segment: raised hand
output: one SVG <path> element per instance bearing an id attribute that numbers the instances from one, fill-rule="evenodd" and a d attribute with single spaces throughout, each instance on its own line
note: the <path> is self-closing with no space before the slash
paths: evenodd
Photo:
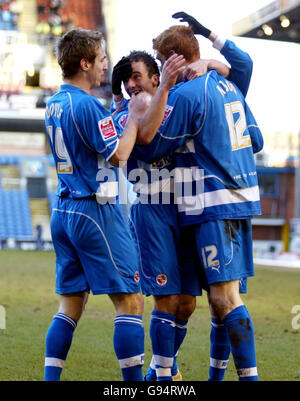
<path id="1" fill-rule="evenodd" d="M 121 94 L 121 87 L 122 81 L 129 79 L 132 73 L 131 63 L 129 57 L 122 57 L 122 59 L 114 66 L 112 74 L 112 94 L 117 95 Z"/>
<path id="2" fill-rule="evenodd" d="M 211 32 L 211 30 L 210 30 L 205 27 L 193 17 L 190 15 L 184 12 L 178 12 L 172 15 L 172 17 L 176 19 L 181 19 L 178 21 L 183 22 L 187 22 L 192 29 L 194 34 L 199 34 L 207 38 L 208 38 Z"/>
<path id="3" fill-rule="evenodd" d="M 152 99 L 152 96 L 148 93 L 144 91 L 141 92 L 137 94 L 138 95 L 133 94 L 129 103 L 129 111 L 134 118 L 138 118 L 142 117 L 142 116 L 148 108 Z"/>
<path id="4" fill-rule="evenodd" d="M 177 78 L 180 73 L 184 71 L 186 62 L 185 58 L 181 55 L 174 53 L 165 61 L 162 69 L 160 87 L 164 87 L 168 90 L 172 88 L 176 83 Z"/>

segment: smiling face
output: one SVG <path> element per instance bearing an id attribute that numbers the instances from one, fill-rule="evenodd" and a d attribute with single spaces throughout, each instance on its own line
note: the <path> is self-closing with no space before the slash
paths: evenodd
<path id="1" fill-rule="evenodd" d="M 150 77 L 147 67 L 143 61 L 132 61 L 131 65 L 132 69 L 132 73 L 128 81 L 124 82 L 125 89 L 130 97 L 132 94 L 136 94 L 142 91 L 145 91 L 152 95 L 154 95 L 157 89 L 159 78 L 158 74 L 154 74 Z"/>

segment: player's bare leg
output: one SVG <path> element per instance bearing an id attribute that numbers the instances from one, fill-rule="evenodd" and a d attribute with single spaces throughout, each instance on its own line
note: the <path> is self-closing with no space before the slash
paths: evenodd
<path id="1" fill-rule="evenodd" d="M 143 295 L 142 297 L 141 291 L 137 293 L 130 294 L 124 293 L 110 294 L 109 296 L 113 303 L 117 314 L 120 315 L 126 314 L 137 315 L 141 316 L 143 312 L 144 302 Z"/>
<path id="2" fill-rule="evenodd" d="M 196 296 L 183 294 L 180 294 L 179 298 L 179 302 L 178 309 L 176 314 L 176 318 L 182 320 L 188 320 L 194 311 L 196 307 Z"/>
<path id="3" fill-rule="evenodd" d="M 88 300 L 88 293 L 86 292 L 79 292 L 77 293 L 61 295 L 60 294 L 60 298 L 59 313 L 62 313 L 68 316 L 77 322 L 78 322 L 84 310 L 86 304 Z"/>
<path id="4" fill-rule="evenodd" d="M 224 320 L 225 316 L 233 310 L 238 307 L 244 304 L 240 296 L 239 289 L 239 280 L 234 281 L 217 283 L 210 286 L 210 293 L 209 298 L 210 302 L 210 306 L 213 316 L 220 319 L 220 320 Z"/>
<path id="5" fill-rule="evenodd" d="M 158 310 L 163 312 L 170 313 L 175 315 L 177 313 L 179 302 L 179 295 L 164 295 L 160 296 L 154 296 L 154 310 Z"/>

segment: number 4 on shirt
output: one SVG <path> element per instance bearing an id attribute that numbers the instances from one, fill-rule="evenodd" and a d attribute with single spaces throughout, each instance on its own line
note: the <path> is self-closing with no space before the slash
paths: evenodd
<path id="1" fill-rule="evenodd" d="M 59 127 L 56 128 L 54 138 L 54 143 L 53 140 L 53 128 L 52 126 L 48 126 L 47 128 L 50 140 L 53 146 L 53 148 L 58 158 L 62 160 L 63 161 L 58 162 L 57 165 L 57 173 L 60 174 L 72 174 L 73 172 L 73 168 L 70 157 L 67 150 L 65 145 L 63 136 L 62 129 Z"/>

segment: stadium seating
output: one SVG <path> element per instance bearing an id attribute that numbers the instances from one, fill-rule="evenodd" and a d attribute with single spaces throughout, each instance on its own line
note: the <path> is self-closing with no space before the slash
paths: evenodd
<path id="1" fill-rule="evenodd" d="M 0 165 L 18 165 L 20 161 L 20 156 L 14 155 L 0 155 Z"/>
<path id="2" fill-rule="evenodd" d="M 19 166 L 22 166 L 22 160 L 27 159 L 41 160 L 50 168 L 45 170 L 48 171 L 54 168 L 54 161 L 52 155 L 36 156 L 0 155 L 0 241 L 12 238 L 18 241 L 34 241 L 36 236 L 35 231 L 36 224 L 40 224 L 45 225 L 43 232 L 45 240 L 50 240 L 49 225 L 49 217 L 56 197 L 55 192 L 52 187 L 48 192 L 47 197 L 39 200 L 45 205 L 42 210 L 35 210 L 33 206 L 39 199 L 30 199 L 27 189 L 20 185 L 7 185 L 7 181 L 22 181 L 19 172 Z"/>
<path id="3" fill-rule="evenodd" d="M 31 217 L 28 193 L 26 190 L 3 190 L 1 187 L 0 192 L 0 239 L 14 238 L 17 240 L 31 240 L 33 237 L 33 233 L 31 221 Z"/>

